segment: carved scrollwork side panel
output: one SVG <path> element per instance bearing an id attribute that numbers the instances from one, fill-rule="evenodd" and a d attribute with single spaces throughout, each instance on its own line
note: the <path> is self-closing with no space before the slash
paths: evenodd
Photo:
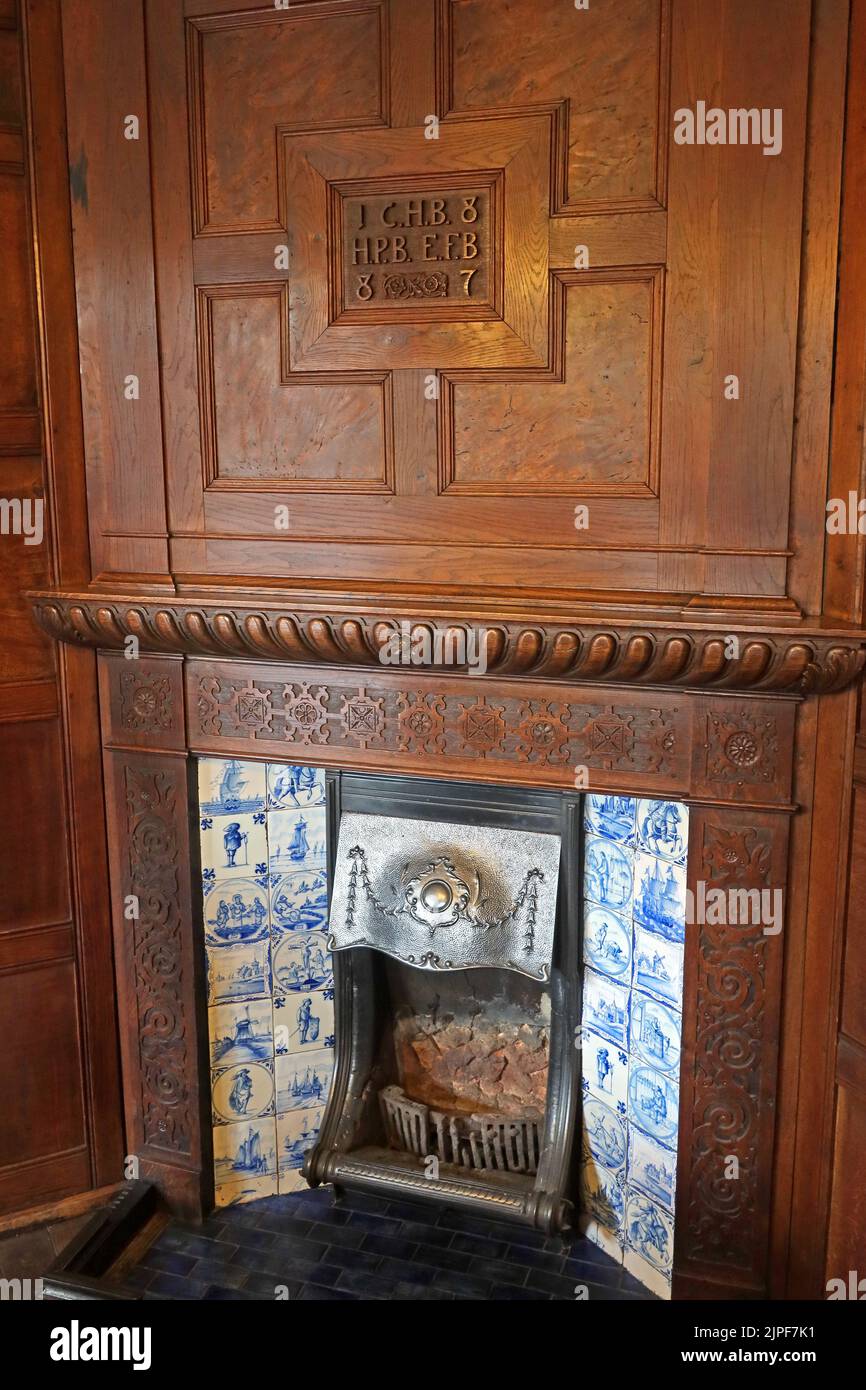
<path id="1" fill-rule="evenodd" d="M 688 1292 L 689 1278 L 763 1292 L 766 1286 L 783 945 L 788 821 L 787 815 L 694 807 L 690 823 L 689 883 L 696 918 L 687 925 L 682 1066 L 675 1269 L 681 1292 Z"/>
<path id="2" fill-rule="evenodd" d="M 204 1008 L 203 980 L 192 909 L 187 760 L 183 756 L 107 752 L 115 950 L 122 1040 L 125 1097 L 131 1154 L 140 1160 L 143 1176 L 154 1176 L 167 1200 L 182 1212 L 199 1212 L 206 1197 L 202 1148 L 203 1129 L 200 1098 L 201 1040 L 198 1012 Z"/>

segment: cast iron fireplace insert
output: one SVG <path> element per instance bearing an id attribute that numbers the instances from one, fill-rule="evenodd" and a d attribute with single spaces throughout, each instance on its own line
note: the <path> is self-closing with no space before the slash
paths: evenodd
<path id="1" fill-rule="evenodd" d="M 327 772 L 329 881 L 337 1046 L 334 1080 L 317 1141 L 302 1169 L 308 1182 L 391 1193 L 401 1191 L 557 1232 L 571 1225 L 574 1137 L 577 1132 L 579 1096 L 581 795 L 577 794 L 348 772 Z M 445 823 L 451 837 L 446 851 L 406 866 L 402 886 L 411 908 L 388 912 L 371 888 L 364 848 L 353 841 L 356 826 L 370 826 L 373 858 L 382 845 L 382 822 L 357 818 L 392 818 L 403 829 L 424 821 L 436 839 Z M 501 874 L 518 886 L 510 909 L 495 915 L 488 894 L 490 834 L 516 862 L 516 835 L 527 836 L 527 846 L 556 845 L 533 836 L 560 837 L 552 936 L 545 941 L 540 912 L 536 939 L 535 894 L 545 874 L 503 861 Z M 427 920 L 437 948 L 416 956 L 392 944 L 382 949 L 351 942 L 346 919 L 355 923 L 356 886 L 366 879 L 366 898 L 384 918 L 408 920 L 409 938 L 424 943 Z M 435 920 L 455 897 L 460 900 L 452 915 L 477 950 L 470 963 L 438 955 L 438 941 L 454 942 L 453 932 L 436 936 Z M 481 892 L 471 846 L 479 841 L 489 847 Z M 350 909 L 337 903 L 341 869 L 344 883 L 351 872 Z M 353 831 L 340 847 L 341 820 Z M 492 1054 L 504 1069 L 490 1072 L 487 1062 Z M 505 938 L 512 958 L 498 959 Z M 547 867 L 548 893 L 556 876 Z"/>

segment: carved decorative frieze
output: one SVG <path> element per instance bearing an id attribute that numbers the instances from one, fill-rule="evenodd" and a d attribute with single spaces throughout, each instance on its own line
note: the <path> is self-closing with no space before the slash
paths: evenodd
<path id="1" fill-rule="evenodd" d="M 540 622 L 472 618 L 455 620 L 435 616 L 412 620 L 413 633 L 426 635 L 430 651 L 484 653 L 483 680 L 520 675 L 543 680 L 738 691 L 787 692 L 806 695 L 843 689 L 858 677 L 866 661 L 866 650 L 857 634 L 841 635 L 791 627 L 760 631 L 737 631 L 735 624 L 717 631 L 698 629 L 679 621 L 603 623 L 595 617 L 576 623 L 551 618 Z M 104 599 L 88 595 L 44 593 L 30 595 L 38 621 L 55 639 L 107 649 L 121 648 L 126 637 L 136 635 L 143 651 L 305 664 L 351 665 L 381 669 L 383 648 L 401 636 L 401 619 L 387 613 L 329 612 L 320 606 L 297 607 L 290 611 L 272 606 L 223 605 L 176 600 L 169 605 L 157 599 Z"/>

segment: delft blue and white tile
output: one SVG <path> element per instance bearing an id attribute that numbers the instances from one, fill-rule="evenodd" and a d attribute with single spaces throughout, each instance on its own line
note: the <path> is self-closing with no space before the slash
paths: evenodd
<path id="1" fill-rule="evenodd" d="M 215 1205 L 219 1208 L 229 1207 L 255 1201 L 278 1194 L 278 1179 L 276 1172 L 269 1175 L 242 1180 L 217 1183 L 215 1187 Z"/>
<path id="2" fill-rule="evenodd" d="M 324 870 L 326 866 L 326 819 L 324 807 L 315 807 L 308 810 L 287 810 L 271 811 L 268 816 L 269 865 L 272 873 L 282 876 L 301 868 Z"/>
<path id="3" fill-rule="evenodd" d="M 275 1051 L 277 1055 L 311 1052 L 323 1048 L 333 1048 L 335 1043 L 333 991 L 313 991 L 301 997 L 277 995 L 274 1000 L 274 1035 Z"/>
<path id="4" fill-rule="evenodd" d="M 326 872 L 313 868 L 303 868 L 281 875 L 274 875 L 274 880 L 271 884 L 271 924 L 275 935 L 281 932 L 325 930 L 328 920 L 328 889 Z"/>
<path id="5" fill-rule="evenodd" d="M 619 1236 L 624 1232 L 625 1220 L 625 1188 L 617 1176 L 596 1161 L 590 1160 L 581 1166 L 580 1183 L 583 1208 L 591 1213 L 607 1231 Z"/>
<path id="6" fill-rule="evenodd" d="M 586 969 L 584 973 L 582 1024 L 606 1036 L 624 1050 L 628 1047 L 629 1008 L 629 992 L 627 988 L 615 983 L 605 976 Z"/>
<path id="7" fill-rule="evenodd" d="M 323 1113 L 322 1109 L 307 1109 L 287 1113 L 277 1117 L 277 1133 L 279 1188 L 281 1192 L 304 1189 L 306 1185 L 300 1171 L 306 1152 L 317 1142 Z"/>
<path id="8" fill-rule="evenodd" d="M 276 1107 L 278 1115 L 293 1110 L 324 1107 L 329 1095 L 334 1066 L 334 1052 L 329 1050 L 322 1050 L 311 1054 L 285 1054 L 276 1058 Z"/>
<path id="9" fill-rule="evenodd" d="M 587 829 L 593 834 L 628 845 L 634 845 L 635 829 L 636 803 L 634 798 L 608 795 L 588 795 L 586 799 L 585 812 Z"/>
<path id="10" fill-rule="evenodd" d="M 229 881 L 219 880 L 210 887 L 205 896 L 204 905 L 204 924 L 206 945 L 215 947 L 256 942 L 268 936 L 269 922 L 268 889 L 253 879 L 237 879 Z"/>
<path id="11" fill-rule="evenodd" d="M 628 985 L 631 980 L 632 956 L 632 924 L 606 908 L 588 907 L 585 911 L 583 948 L 584 960 L 597 970 Z"/>
<path id="12" fill-rule="evenodd" d="M 625 1235 L 627 1247 L 635 1251 L 652 1266 L 666 1277 L 670 1277 L 672 1271 L 674 1236 L 672 1217 L 655 1203 L 642 1194 L 629 1189 L 627 1198 Z"/>
<path id="13" fill-rule="evenodd" d="M 255 878 L 265 885 L 268 871 L 268 846 L 265 812 L 256 812 L 233 817 L 202 817 L 200 821 L 200 842 L 203 885 L 205 892 L 217 881 L 229 881 L 239 878 Z"/>
<path id="14" fill-rule="evenodd" d="M 275 1086 L 273 1061 L 250 1063 L 242 1063 L 212 1071 L 211 1092 L 214 1124 L 229 1124 L 244 1119 L 255 1119 L 275 1112 Z"/>
<path id="15" fill-rule="evenodd" d="M 633 975 L 633 985 L 680 1008 L 683 986 L 683 945 L 668 941 L 638 927 L 635 932 Z"/>
<path id="16" fill-rule="evenodd" d="M 201 817 L 238 815 L 264 811 L 266 807 L 266 764 L 236 760 L 201 759 L 198 763 L 199 808 Z"/>
<path id="17" fill-rule="evenodd" d="M 214 1127 L 213 1133 L 215 1178 L 218 1184 L 234 1183 L 277 1174 L 276 1125 L 275 1116 L 270 1116 Z"/>
<path id="18" fill-rule="evenodd" d="M 677 1079 L 679 1075 L 681 1048 L 682 1021 L 680 1015 L 649 996 L 633 991 L 631 998 L 630 1025 L 630 1050 L 632 1055 Z"/>
<path id="19" fill-rule="evenodd" d="M 608 1039 L 599 1035 L 584 1027 L 581 1032 L 584 1090 L 607 1104 L 618 1113 L 625 1115 L 627 1110 L 628 1094 L 628 1061 L 626 1053 Z"/>
<path id="20" fill-rule="evenodd" d="M 679 1088 L 677 1083 L 659 1071 L 639 1063 L 633 1063 L 630 1069 L 628 1091 L 629 1104 L 628 1111 L 629 1121 L 658 1141 L 675 1148 L 678 1129 Z"/>
<path id="21" fill-rule="evenodd" d="M 672 1213 L 674 1209 L 676 1170 L 676 1154 L 641 1132 L 635 1125 L 629 1127 L 628 1144 L 628 1180 L 630 1187 L 637 1188 Z"/>
<path id="22" fill-rule="evenodd" d="M 615 842 L 597 837 L 588 836 L 585 845 L 584 870 L 584 889 L 586 897 L 600 906 L 608 907 L 626 916 L 630 910 L 632 895 L 632 855 Z"/>
<path id="23" fill-rule="evenodd" d="M 634 888 L 634 919 L 649 931 L 668 940 L 683 943 L 685 938 L 686 896 L 686 870 L 682 867 L 643 852 L 638 852 L 635 857 Z"/>
<path id="24" fill-rule="evenodd" d="M 324 932 L 305 934 L 290 933 L 281 936 L 274 946 L 273 961 L 273 989 L 286 993 L 297 993 L 331 988 L 333 984 L 332 959 L 327 947 L 327 937 Z"/>
<path id="25" fill-rule="evenodd" d="M 627 1159 L 627 1130 L 625 1118 L 602 1102 L 588 1097 L 583 1104 L 583 1125 L 584 1155 L 615 1174 L 624 1173 Z"/>
<path id="26" fill-rule="evenodd" d="M 267 767 L 267 792 L 269 809 L 291 809 L 325 804 L 325 770 L 303 766 L 269 763 Z"/>
<path id="27" fill-rule="evenodd" d="M 685 864 L 688 838 L 688 810 L 683 804 L 668 801 L 640 800 L 637 805 L 637 847 L 650 853 L 680 864 Z"/>
<path id="28" fill-rule="evenodd" d="M 271 994 L 269 943 L 266 939 L 249 945 L 215 948 L 208 951 L 208 1002 L 213 1006 L 245 999 L 259 999 Z"/>
<path id="29" fill-rule="evenodd" d="M 252 1001 L 231 1005 L 220 1005 L 209 1009 L 209 1032 L 212 1066 L 227 1065 L 242 1062 L 266 1060 L 274 1055 L 273 1013 L 270 999 Z"/>

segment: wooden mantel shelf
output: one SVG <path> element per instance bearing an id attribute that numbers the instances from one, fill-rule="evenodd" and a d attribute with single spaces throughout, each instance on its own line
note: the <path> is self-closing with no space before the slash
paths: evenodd
<path id="1" fill-rule="evenodd" d="M 454 651 L 487 652 L 484 678 L 513 677 L 683 689 L 749 691 L 805 696 L 843 690 L 859 676 L 866 662 L 866 633 L 854 627 L 733 607 L 708 613 L 684 608 L 603 608 L 597 604 L 566 612 L 553 602 L 526 604 L 478 600 L 335 594 L 297 590 L 273 593 L 189 589 L 181 594 L 43 590 L 29 594 L 38 622 L 55 640 L 109 650 L 122 648 L 129 637 L 136 637 L 143 652 L 309 665 L 317 664 L 381 669 L 383 645 L 395 634 L 429 632 L 434 665 L 448 664 L 458 672 Z"/>

